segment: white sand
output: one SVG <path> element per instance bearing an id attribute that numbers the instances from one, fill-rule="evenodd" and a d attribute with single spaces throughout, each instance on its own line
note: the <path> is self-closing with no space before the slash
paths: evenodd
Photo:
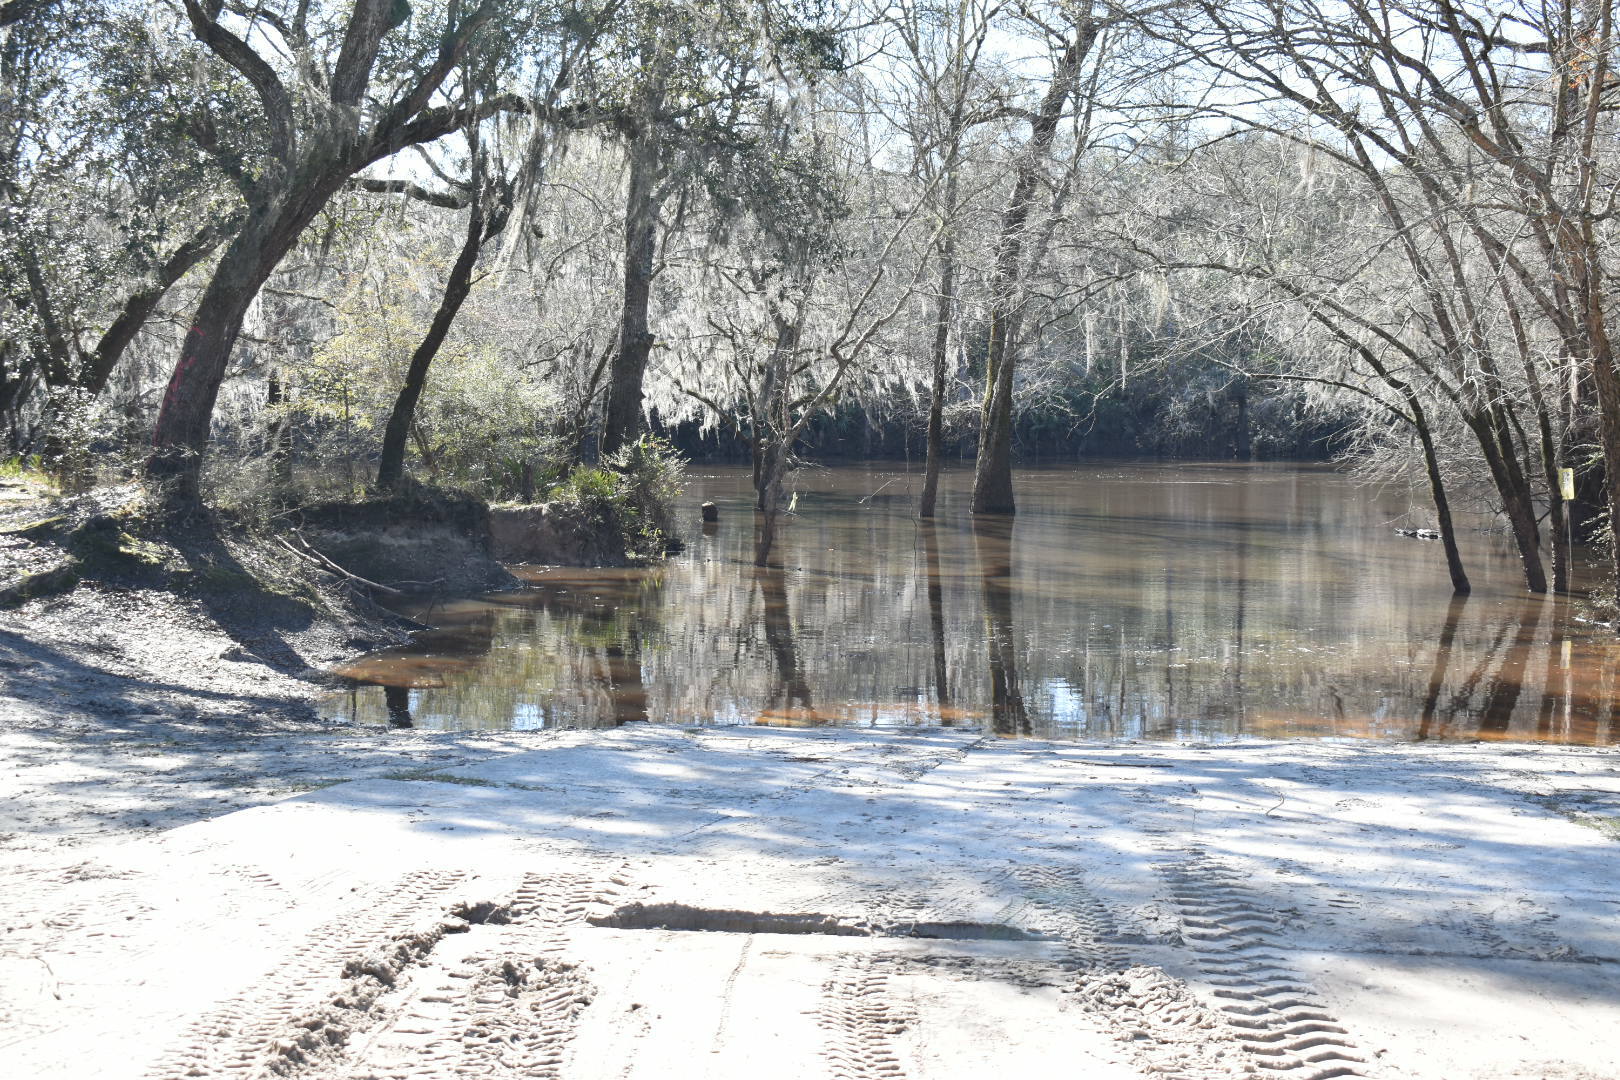
<path id="1" fill-rule="evenodd" d="M 0 879 L 0 1075 L 35 1078 L 263 1077 L 962 1077 L 1209 1077 L 1612 1078 L 1620 1075 L 1620 844 L 1569 816 L 1569 808 L 1620 802 L 1620 754 L 1613 750 L 1359 744 L 1090 745 L 994 741 L 975 732 L 637 728 L 545 735 L 434 780 L 358 780 L 142 838 L 21 854 Z"/>

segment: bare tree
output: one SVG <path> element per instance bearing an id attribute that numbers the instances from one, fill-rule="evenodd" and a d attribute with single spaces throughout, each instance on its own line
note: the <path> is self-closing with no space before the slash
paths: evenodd
<path id="1" fill-rule="evenodd" d="M 1564 364 L 1579 364 L 1594 383 L 1611 486 L 1620 463 L 1620 378 L 1615 377 L 1603 292 L 1607 200 L 1601 177 L 1615 162 L 1600 146 L 1605 77 L 1582 75 L 1609 69 L 1609 7 L 1525 12 L 1501 21 L 1478 5 L 1441 0 L 1361 0 L 1330 9 L 1305 0 L 1261 1 L 1165 12 L 1153 20 L 1154 31 L 1204 65 L 1218 81 L 1261 96 L 1275 108 L 1229 107 L 1218 111 L 1245 127 L 1272 130 L 1358 176 L 1375 203 L 1410 286 L 1400 310 L 1415 320 L 1419 333 L 1400 340 L 1420 391 L 1447 403 L 1471 433 L 1512 529 L 1530 590 L 1546 591 L 1535 502 L 1547 499 L 1555 533 L 1562 533 L 1555 479 L 1565 448 L 1548 388 Z M 1554 542 L 1554 588 L 1567 587 L 1568 556 L 1559 537 Z M 1540 345 L 1548 335 L 1558 344 L 1551 358 Z M 1383 343 L 1398 345 L 1385 320 Z"/>

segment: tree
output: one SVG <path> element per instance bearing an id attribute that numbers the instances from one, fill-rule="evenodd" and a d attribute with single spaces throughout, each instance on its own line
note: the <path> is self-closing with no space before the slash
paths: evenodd
<path id="1" fill-rule="evenodd" d="M 1605 455 L 1620 467 L 1620 379 L 1614 372 L 1607 312 L 1600 298 L 1605 258 L 1601 177 L 1615 165 L 1598 138 L 1603 96 L 1609 62 L 1608 9 L 1541 11 L 1501 21 L 1477 5 L 1440 0 L 1359 0 L 1340 11 L 1292 0 L 1261 0 L 1190 13 L 1166 11 L 1154 31 L 1230 84 L 1294 113 L 1297 121 L 1277 120 L 1277 110 L 1221 109 L 1232 122 L 1281 133 L 1358 176 L 1376 205 L 1408 283 L 1402 309 L 1421 321 L 1421 340 L 1400 340 L 1421 392 L 1444 402 L 1470 432 L 1509 521 L 1531 591 L 1546 591 L 1535 501 L 1546 498 L 1558 534 L 1562 510 L 1555 497 L 1557 467 L 1567 455 L 1547 388 L 1569 381 L 1557 373 L 1577 364 L 1594 384 Z M 1567 587 L 1568 557 L 1560 538 L 1554 541 L 1554 587 Z M 1398 345 L 1386 327 L 1383 344 Z"/>
<path id="2" fill-rule="evenodd" d="M 894 61 L 907 83 L 893 122 L 910 140 L 918 181 L 933 195 L 930 200 L 938 234 L 934 256 L 938 266 L 932 338 L 929 355 L 931 372 L 924 480 L 919 500 L 919 517 L 933 518 L 943 455 L 944 417 L 951 340 L 957 313 L 959 219 L 966 211 L 960 179 L 972 128 L 1006 118 L 998 90 L 981 70 L 987 39 L 1002 5 L 967 2 L 939 5 L 925 1 L 892 9 L 888 17 L 895 41 Z"/>
<path id="3" fill-rule="evenodd" d="M 436 104 L 436 98 L 475 48 L 503 50 L 525 40 L 523 10 L 486 0 L 469 9 L 457 1 L 404 27 L 404 14 L 392 0 L 355 0 L 346 17 L 302 3 L 286 13 L 259 7 L 240 17 L 225 11 L 220 0 L 183 0 L 193 33 L 225 65 L 254 89 L 260 110 L 260 141 L 242 177 L 248 207 L 241 227 L 226 246 L 200 298 L 158 414 L 147 472 L 152 479 L 175 482 L 175 496 L 184 502 L 197 499 L 201 461 L 219 389 L 250 302 L 317 213 L 354 175 L 410 146 L 435 140 L 504 109 L 522 109 L 527 103 L 492 86 L 463 84 L 453 102 Z M 487 32 L 498 15 L 511 20 L 500 36 Z M 274 51 L 255 47 L 255 39 L 278 41 Z M 397 38 L 386 51 L 383 40 L 393 34 Z M 283 58 L 298 58 L 289 69 Z M 498 72 L 502 64 L 482 64 Z"/>
<path id="4" fill-rule="evenodd" d="M 1072 11 L 1058 8 L 1051 23 L 1037 23 L 1053 41 L 1056 54 L 1051 75 L 1037 108 L 1028 115 L 1029 136 L 1012 163 L 1013 183 L 998 229 L 988 300 L 985 389 L 971 508 L 974 514 L 1010 514 L 1016 510 L 1012 484 L 1012 428 L 1018 332 L 1021 316 L 1021 288 L 1030 222 L 1043 167 L 1053 145 L 1066 108 L 1081 86 L 1085 65 L 1109 20 L 1086 7 Z"/>
<path id="5" fill-rule="evenodd" d="M 638 436 L 642 424 L 643 386 L 655 339 L 649 317 L 660 243 L 660 215 L 670 199 L 697 186 L 705 187 L 714 205 L 736 207 L 749 196 L 728 173 L 750 171 L 740 159 L 760 153 L 761 122 L 775 117 L 764 85 L 771 76 L 813 79 L 842 65 L 831 29 L 799 21 L 792 8 L 725 3 L 698 5 L 657 0 L 633 0 L 621 14 L 598 66 L 583 76 L 611 106 L 625 150 L 626 172 L 623 245 L 623 298 L 616 351 L 612 355 L 603 420 L 602 451 L 611 453 Z"/>
<path id="6" fill-rule="evenodd" d="M 488 175 L 488 166 L 481 163 L 474 167 L 472 180 L 462 197 L 444 196 L 442 205 L 464 205 L 468 212 L 465 237 L 444 284 L 442 295 L 426 334 L 414 350 L 404 380 L 387 421 L 378 465 L 376 485 L 381 492 L 395 492 L 402 483 L 407 442 L 430 367 L 472 289 L 477 262 L 482 249 L 504 229 L 513 209 L 514 189 L 505 177 Z"/>
<path id="7" fill-rule="evenodd" d="M 0 306 L 11 310 L 0 321 L 0 413 L 8 418 L 14 448 L 27 444 L 22 418 L 31 405 L 49 445 L 60 412 L 103 393 L 120 361 L 174 285 L 210 256 L 238 221 L 227 171 L 189 151 L 192 135 L 160 115 L 164 107 L 182 99 L 219 111 L 231 109 L 230 94 L 186 86 L 191 56 L 167 40 L 160 15 L 142 17 L 103 3 L 73 4 L 40 0 L 14 6 L 0 46 L 0 235 Z"/>

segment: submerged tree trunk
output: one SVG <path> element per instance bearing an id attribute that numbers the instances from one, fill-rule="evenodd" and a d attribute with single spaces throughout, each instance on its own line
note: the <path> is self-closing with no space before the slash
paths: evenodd
<path id="1" fill-rule="evenodd" d="M 1538 594 L 1547 592 L 1545 569 L 1541 559 L 1539 533 L 1533 499 L 1520 469 L 1516 450 L 1497 410 L 1495 415 L 1464 415 L 1464 421 L 1476 437 L 1509 522 L 1524 573 L 1528 590 Z"/>
<path id="2" fill-rule="evenodd" d="M 784 476 L 786 469 L 786 453 L 778 438 L 772 436 L 762 448 L 760 466 L 757 475 L 757 507 L 758 525 L 756 537 L 754 565 L 762 568 L 768 565 L 770 553 L 773 549 L 776 531 L 784 499 Z"/>
<path id="3" fill-rule="evenodd" d="M 382 493 L 397 491 L 403 479 L 405 450 L 429 369 L 471 290 L 473 274 L 481 248 L 504 227 L 510 211 L 510 200 L 500 201 L 486 215 L 484 207 L 486 196 L 473 199 L 464 242 L 448 276 L 440 303 L 427 332 L 413 354 L 407 373 L 386 425 L 377 476 L 377 487 Z"/>
<path id="4" fill-rule="evenodd" d="M 1407 400 L 1423 453 L 1425 470 L 1430 489 L 1454 595 L 1465 596 L 1471 592 L 1471 585 L 1464 570 L 1456 540 L 1455 529 L 1436 450 L 1424 411 L 1416 394 L 1406 387 Z"/>
<path id="5" fill-rule="evenodd" d="M 1031 135 L 1016 164 L 1013 189 L 1000 224 L 990 291 L 989 330 L 985 395 L 983 403 L 971 509 L 974 514 L 1015 513 L 1011 468 L 1011 434 L 1016 340 L 1020 307 L 1019 292 L 1025 232 L 1041 173 L 1041 165 L 1054 140 L 1063 111 L 1076 86 L 1081 67 L 1097 36 L 1098 26 L 1088 20 L 1075 29 L 1075 35 L 1060 58 L 1038 112 L 1031 120 Z"/>
<path id="6" fill-rule="evenodd" d="M 955 298 L 955 242 L 953 233 L 947 232 L 941 251 L 941 263 L 934 338 L 932 348 L 932 388 L 927 433 L 925 472 L 918 514 L 923 518 L 933 518 L 943 454 L 943 413 L 947 382 L 950 328 Z M 953 176 L 947 191 L 947 212 L 953 212 L 955 181 Z"/>

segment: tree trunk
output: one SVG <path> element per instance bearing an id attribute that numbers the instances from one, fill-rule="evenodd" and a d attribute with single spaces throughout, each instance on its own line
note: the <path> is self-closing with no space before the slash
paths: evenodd
<path id="1" fill-rule="evenodd" d="M 291 426 L 284 409 L 286 398 L 285 388 L 279 372 L 272 370 L 267 379 L 265 405 L 271 419 L 266 431 L 270 464 L 270 478 L 272 485 L 285 488 L 292 480 L 291 458 Z"/>
<path id="2" fill-rule="evenodd" d="M 152 280 L 126 298 L 118 314 L 103 333 L 78 376 L 78 385 L 94 397 L 101 394 L 127 348 L 145 325 L 168 290 L 188 272 L 210 255 L 240 222 L 238 217 L 208 224 L 181 244 L 168 259 L 154 270 Z"/>
<path id="3" fill-rule="evenodd" d="M 257 293 L 306 228 L 353 170 L 340 164 L 327 166 L 318 179 L 307 183 L 281 201 L 256 208 L 224 252 L 198 304 L 160 407 L 153 436 L 153 450 L 145 469 L 148 479 L 174 485 L 169 495 L 185 504 L 199 500 L 202 456 L 208 442 L 213 411 L 243 319 Z"/>
<path id="4" fill-rule="evenodd" d="M 943 453 L 943 412 L 947 381 L 949 334 L 954 305 L 955 246 L 954 235 L 948 231 L 941 250 L 941 265 L 934 340 L 932 350 L 932 391 L 928 423 L 925 471 L 918 516 L 926 519 L 934 517 L 938 483 Z M 953 212 L 953 199 L 947 194 L 947 213 Z M 950 187 L 954 190 L 954 176 Z"/>
<path id="5" fill-rule="evenodd" d="M 233 347 L 250 303 L 292 243 L 279 248 L 271 245 L 273 218 L 263 213 L 250 222 L 228 248 L 200 300 L 160 407 L 153 438 L 154 449 L 145 469 L 149 479 L 176 485 L 170 495 L 182 503 L 198 501 L 202 455 L 208 441 L 213 411 Z"/>
<path id="6" fill-rule="evenodd" d="M 1418 435 L 1423 452 L 1425 469 L 1430 488 L 1449 573 L 1455 596 L 1465 596 L 1471 592 L 1471 585 L 1465 572 L 1457 545 L 1454 525 L 1436 451 L 1424 411 L 1416 394 L 1408 386 L 1404 388 L 1413 423 Z"/>
<path id="7" fill-rule="evenodd" d="M 1613 355 L 1606 335 L 1598 335 L 1591 361 L 1599 405 L 1599 431 L 1603 454 L 1610 526 L 1620 517 L 1620 375 L 1615 372 Z M 1620 589 L 1620 537 L 1611 540 L 1611 581 Z"/>
<path id="8" fill-rule="evenodd" d="M 626 199 L 624 289 L 620 321 L 619 346 L 612 363 L 602 440 L 602 453 L 610 454 L 639 436 L 642 420 L 642 400 L 645 371 L 654 339 L 649 327 L 650 292 L 654 275 L 657 240 L 657 194 L 659 143 L 655 129 L 649 121 L 637 133 L 630 144 L 628 189 Z"/>
<path id="9" fill-rule="evenodd" d="M 1013 514 L 1016 508 L 1012 485 L 1011 460 L 1012 397 L 1014 368 L 1013 359 L 1007 348 L 1011 334 L 1008 324 L 1013 318 L 1009 304 L 994 303 L 991 312 L 990 351 L 986 394 L 981 414 L 980 437 L 976 461 L 971 512 L 975 514 Z"/>
<path id="10" fill-rule="evenodd" d="M 1235 460 L 1246 462 L 1252 460 L 1252 443 L 1249 410 L 1249 393 L 1248 380 L 1240 377 L 1235 384 L 1236 407 L 1235 430 L 1233 454 Z"/>
<path id="11" fill-rule="evenodd" d="M 473 275 L 481 247 L 504 227 L 508 213 L 506 205 L 497 205 L 486 219 L 482 198 L 475 198 L 472 204 L 464 242 L 448 276 L 440 303 L 428 330 L 413 354 L 406 376 L 386 425 L 377 476 L 377 489 L 384 493 L 397 491 L 403 479 L 405 450 L 429 369 L 471 289 Z"/>
<path id="12" fill-rule="evenodd" d="M 1510 440 L 1505 450 L 1498 441 L 1496 417 L 1475 415 L 1465 415 L 1465 422 L 1475 435 L 1486 461 L 1511 528 L 1524 572 L 1528 591 L 1544 594 L 1547 590 L 1545 570 L 1539 553 L 1539 534 L 1533 500 L 1517 466 L 1516 453 Z"/>
<path id="13" fill-rule="evenodd" d="M 1024 236 L 1041 171 L 1040 167 L 1051 146 L 1065 106 L 1074 89 L 1082 65 L 1096 37 L 1097 27 L 1088 21 L 1080 26 L 1059 60 L 1038 113 L 1031 122 L 1031 136 L 1016 165 L 1013 189 L 1000 225 L 990 292 L 989 337 L 985 393 L 971 509 L 974 514 L 1015 513 L 1011 468 L 1011 433 L 1016 334 L 1019 318 L 1019 288 Z"/>
<path id="14" fill-rule="evenodd" d="M 754 563 L 756 567 L 766 567 L 774 544 L 775 534 L 783 500 L 783 478 L 785 471 L 785 453 L 779 442 L 773 438 L 764 449 L 758 489 L 759 516 Z"/>

